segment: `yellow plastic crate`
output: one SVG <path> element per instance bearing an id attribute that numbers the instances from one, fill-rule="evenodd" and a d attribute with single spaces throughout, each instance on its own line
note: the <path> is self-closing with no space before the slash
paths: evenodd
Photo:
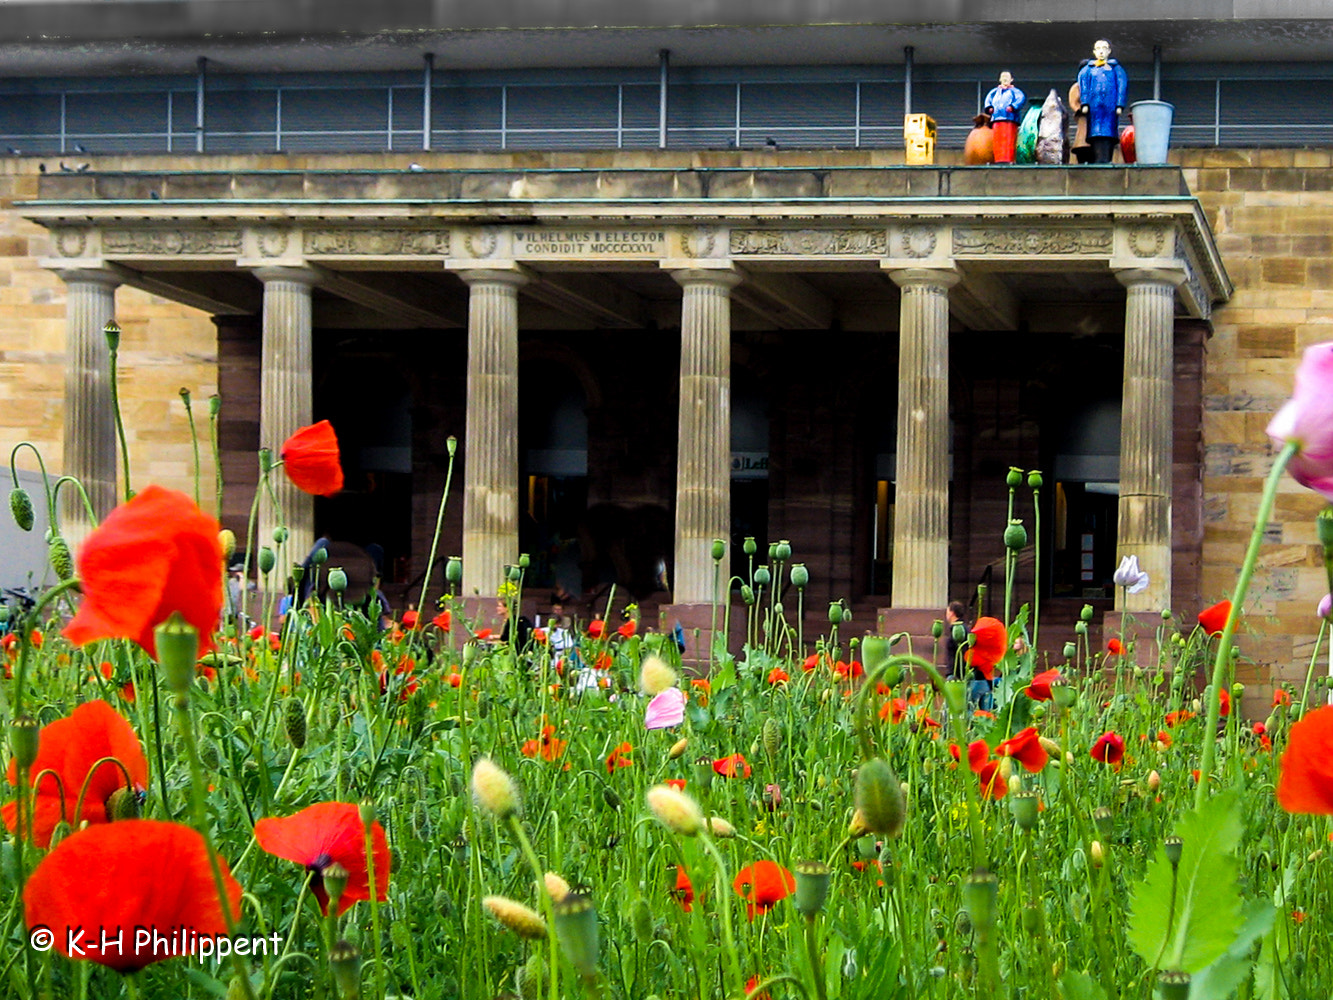
<path id="1" fill-rule="evenodd" d="M 927 114 L 906 114 L 904 122 L 904 140 L 919 139 L 929 139 L 933 143 L 937 136 L 936 122 Z"/>
<path id="2" fill-rule="evenodd" d="M 926 138 L 913 138 L 909 137 L 906 141 L 906 154 L 905 161 L 907 165 L 932 165 L 935 161 L 935 141 L 934 137 Z"/>

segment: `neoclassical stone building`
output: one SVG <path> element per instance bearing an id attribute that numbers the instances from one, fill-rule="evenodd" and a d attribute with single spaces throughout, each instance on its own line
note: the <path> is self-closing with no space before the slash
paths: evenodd
<path id="1" fill-rule="evenodd" d="M 57 5 L 30 5 L 31 21 L 0 23 L 16 73 L 0 101 L 13 156 L 5 168 L 9 284 L 1 297 L 5 444 L 33 437 L 108 510 L 118 475 L 102 324 L 118 319 L 133 478 L 190 488 L 193 461 L 175 383 L 224 398 L 219 430 L 226 521 L 243 529 L 257 472 L 254 453 L 314 419 L 332 419 L 345 445 L 348 493 L 319 503 L 278 484 L 293 557 L 319 533 L 384 547 L 394 584 L 420 579 L 448 464 L 447 437 L 461 441 L 442 551 L 463 555 L 465 593 L 489 595 L 521 551 L 534 553 L 533 579 L 555 591 L 617 583 L 674 619 L 705 626 L 719 571 L 708 551 L 715 537 L 731 543 L 725 569 L 745 569 L 740 540 L 787 538 L 810 571 L 809 606 L 840 597 L 879 613 L 882 628 L 919 630 L 984 579 L 1001 591 L 1009 467 L 1043 470 L 1040 525 L 1025 486 L 1016 506 L 1043 554 L 1019 566 L 1019 595 L 1067 627 L 1078 607 L 1191 614 L 1228 590 L 1268 454 L 1261 428 L 1287 391 L 1299 347 L 1324 338 L 1333 178 L 1321 125 L 1274 117 L 1280 148 L 1260 149 L 1220 99 L 1239 83 L 1252 93 L 1333 55 L 1322 14 L 1287 36 L 1286 63 L 1259 80 L 1214 62 L 1272 56 L 1271 21 L 1233 13 L 1200 23 L 1153 11 L 1119 22 L 1032 24 L 1021 46 L 997 13 L 949 23 L 882 23 L 850 1 L 827 24 L 751 24 L 740 4 L 721 23 L 687 29 L 647 4 L 637 27 L 588 29 L 579 14 L 511 24 L 442 23 L 430 10 L 385 12 L 414 24 L 353 24 L 343 39 L 306 37 L 298 14 L 248 13 L 208 56 L 199 18 L 223 16 L 222 2 L 156 4 L 196 20 L 160 19 L 130 87 L 112 27 L 62 18 L 85 63 L 30 33 Z M 1024 80 L 1062 83 L 1097 35 L 1112 36 L 1140 86 L 1178 92 L 1178 148 L 1167 165 L 961 167 L 956 153 L 983 80 L 1003 63 Z M 1294 674 L 1315 630 L 1309 609 L 1320 596 L 1310 497 L 1286 492 L 1251 609 L 1251 680 Z M 941 120 L 937 166 L 903 166 L 901 115 L 917 109 Z M 1122 607 L 1108 580 L 1119 555 L 1133 552 L 1153 579 Z M 745 62 L 708 47 L 748 41 Z M 384 67 L 417 60 L 419 79 Z M 553 67 L 547 42 L 567 43 Z"/>

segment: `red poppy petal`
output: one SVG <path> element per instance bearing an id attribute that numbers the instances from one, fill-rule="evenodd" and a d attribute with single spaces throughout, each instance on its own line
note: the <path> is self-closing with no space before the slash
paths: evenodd
<path id="1" fill-rule="evenodd" d="M 343 488 L 344 480 L 336 434 L 329 421 L 323 420 L 295 431 L 282 445 L 281 455 L 287 476 L 297 488 L 308 494 L 331 497 Z"/>
<path id="2" fill-rule="evenodd" d="M 1280 760 L 1280 774 L 1277 789 L 1277 800 L 1286 812 L 1333 815 L 1333 706 L 1326 706 L 1310 712 L 1291 727 L 1287 747 Z"/>

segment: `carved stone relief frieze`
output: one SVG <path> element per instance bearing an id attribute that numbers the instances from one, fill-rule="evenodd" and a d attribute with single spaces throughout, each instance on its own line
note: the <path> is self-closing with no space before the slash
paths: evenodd
<path id="1" fill-rule="evenodd" d="M 304 233 L 303 248 L 307 255 L 368 256 L 409 255 L 446 256 L 450 253 L 451 237 L 447 229 L 389 229 L 349 228 L 313 230 Z"/>
<path id="2" fill-rule="evenodd" d="M 151 227 L 140 229 L 127 229 L 109 228 L 102 231 L 102 249 L 105 254 L 126 254 L 160 256 L 174 255 L 204 256 L 217 255 L 234 256 L 242 249 L 242 232 L 238 229 L 225 228 L 173 229 Z"/>
<path id="3" fill-rule="evenodd" d="M 1111 253 L 1113 242 L 1113 230 L 1108 227 L 1019 226 L 980 226 L 955 228 L 952 235 L 953 253 L 960 256 L 1000 255 L 1011 256 L 1102 256 Z"/>
<path id="4" fill-rule="evenodd" d="M 731 230 L 729 252 L 734 255 L 810 256 L 831 255 L 856 256 L 885 256 L 888 249 L 888 233 L 882 229 L 845 229 L 841 230 Z"/>

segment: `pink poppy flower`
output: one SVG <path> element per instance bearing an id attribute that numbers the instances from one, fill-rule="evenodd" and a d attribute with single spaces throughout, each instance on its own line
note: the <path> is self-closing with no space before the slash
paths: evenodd
<path id="1" fill-rule="evenodd" d="M 1301 448 L 1286 467 L 1297 481 L 1333 501 L 1333 341 L 1307 347 L 1297 371 L 1292 398 L 1281 408 L 1268 425 L 1267 432 L 1275 445 L 1280 447 L 1288 442 L 1296 442 Z"/>
<path id="2" fill-rule="evenodd" d="M 683 723 L 686 698 L 684 692 L 678 688 L 672 687 L 661 692 L 648 703 L 645 713 L 645 728 L 649 730 L 669 728 Z"/>

